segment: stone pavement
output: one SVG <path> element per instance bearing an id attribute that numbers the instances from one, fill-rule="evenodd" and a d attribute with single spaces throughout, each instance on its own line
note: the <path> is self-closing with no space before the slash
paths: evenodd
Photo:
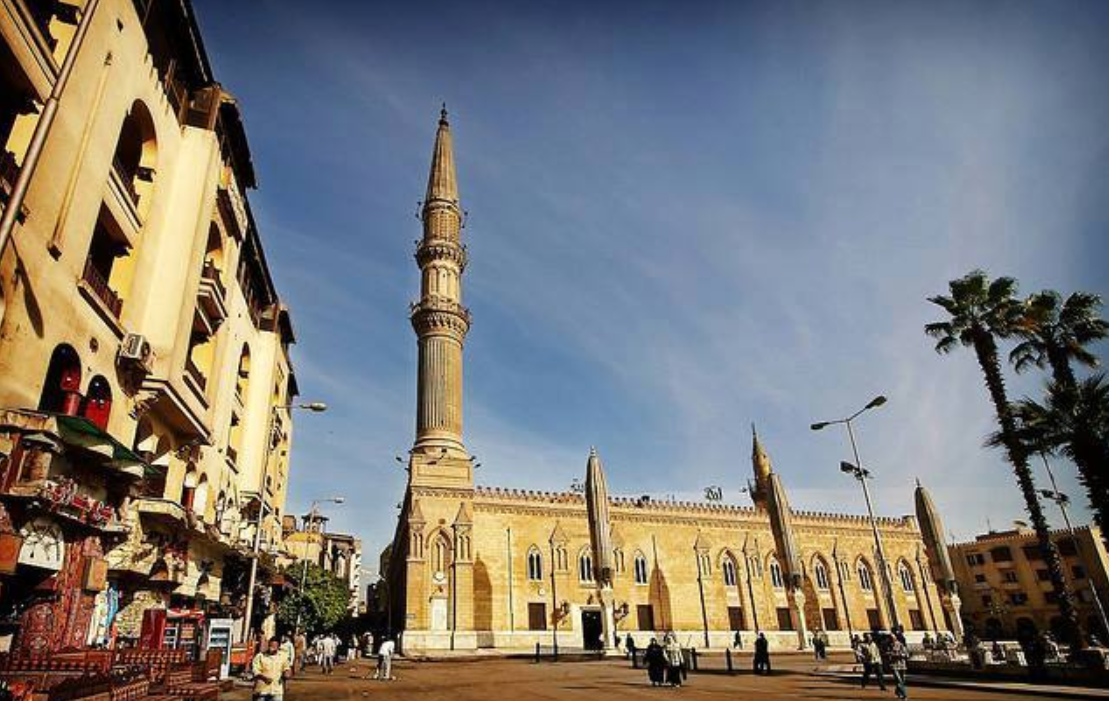
<path id="1" fill-rule="evenodd" d="M 808 656 L 780 656 L 774 659 L 781 671 L 769 677 L 757 677 L 745 670 L 734 675 L 705 673 L 690 675 L 687 685 L 680 689 L 652 688 L 642 670 L 634 670 L 623 660 L 547 663 L 536 664 L 524 659 L 484 659 L 477 661 L 456 660 L 420 663 L 402 660 L 393 665 L 397 681 L 383 682 L 363 679 L 374 667 L 370 659 L 338 667 L 332 676 L 326 677 L 313 668 L 290 682 L 285 701 L 324 701 L 379 698 L 393 700 L 460 701 L 585 699 L 640 699 L 678 696 L 688 699 L 804 699 L 841 700 L 894 699 L 891 687 L 886 693 L 874 688 L 860 690 L 855 679 L 842 678 L 827 668 L 818 668 Z M 910 686 L 910 699 L 931 700 L 988 701 L 1007 699 L 1062 699 L 1075 697 L 1049 694 L 1029 694 L 1026 685 L 996 685 L 1005 688 L 987 690 L 988 684 L 956 687 Z M 239 687 L 221 697 L 226 701 L 248 701 L 249 689 Z"/>

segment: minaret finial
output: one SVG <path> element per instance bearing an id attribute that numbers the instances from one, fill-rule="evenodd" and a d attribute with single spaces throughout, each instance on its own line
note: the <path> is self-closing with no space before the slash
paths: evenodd
<path id="1" fill-rule="evenodd" d="M 595 446 L 591 446 L 590 449 L 590 457 L 597 457 L 597 452 Z"/>
<path id="2" fill-rule="evenodd" d="M 449 126 L 448 118 L 448 114 L 447 107 L 445 101 L 441 105 L 440 117 L 439 124 L 443 126 Z"/>

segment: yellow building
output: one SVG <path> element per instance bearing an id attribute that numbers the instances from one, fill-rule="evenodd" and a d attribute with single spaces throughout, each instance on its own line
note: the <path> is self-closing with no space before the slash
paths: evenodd
<path id="1" fill-rule="evenodd" d="M 296 577 L 302 563 L 313 563 L 347 584 L 351 596 L 349 609 L 353 615 L 357 615 L 363 594 L 361 590 L 361 565 L 362 551 L 361 540 L 351 535 L 332 532 L 327 529 L 328 518 L 315 511 L 302 516 L 303 527 L 298 527 L 295 515 L 286 515 L 283 519 L 283 557 L 280 564 L 289 567 Z"/>
<path id="2" fill-rule="evenodd" d="M 968 627 L 980 637 L 987 639 L 1024 637 L 1037 631 L 1054 631 L 1057 640 L 1064 640 L 1061 618 L 1048 572 L 1034 530 L 1022 527 L 1017 529 L 980 535 L 972 541 L 952 544 L 949 549 L 959 587 L 963 597 L 963 615 Z M 1068 584 L 1074 596 L 1082 627 L 1106 643 L 1105 630 L 1095 593 L 1103 606 L 1107 604 L 1106 594 L 1109 590 L 1109 558 L 1100 529 L 1094 526 L 1077 527 L 1073 534 L 1065 530 L 1053 531 L 1051 537 L 1059 552 Z"/>
<path id="3" fill-rule="evenodd" d="M 77 490 L 109 488 L 112 532 L 66 531 L 57 571 L 25 564 L 2 574 L 4 598 L 25 596 L 38 632 L 33 641 L 16 629 L 16 644 L 33 650 L 56 647 L 50 622 L 69 611 L 53 610 L 29 592 L 36 587 L 68 587 L 84 558 L 108 563 L 107 582 L 85 582 L 71 606 L 81 609 L 68 639 L 104 640 L 107 612 L 118 602 L 117 635 L 138 638 L 146 609 L 176 608 L 226 617 L 242 616 L 245 577 L 240 577 L 260 513 L 264 515 L 263 551 L 280 542 L 280 518 L 286 495 L 291 419 L 287 406 L 298 391 L 287 351 L 294 340 L 289 315 L 274 289 L 246 192 L 257 185 L 239 106 L 213 77 L 189 2 L 0 0 L 0 201 L 6 216 L 0 270 L 0 405 L 4 410 L 2 453 L 33 446 L 32 434 L 54 419 L 70 438 L 54 436 L 47 453 L 74 469 Z M 139 460 L 141 479 L 81 467 L 88 455 L 72 447 L 75 425 L 117 451 L 115 462 Z M 3 499 L 0 535 L 55 516 L 36 513 L 28 501 Z M 47 489 L 58 480 L 49 470 L 21 490 Z M 235 583 L 223 581 L 235 569 Z"/>
<path id="4" fill-rule="evenodd" d="M 780 479 L 755 436 L 753 450 L 755 504 L 752 508 L 609 497 L 598 455 L 589 458 L 590 505 L 582 495 L 474 486 L 473 459 L 463 444 L 462 395 L 463 345 L 472 317 L 462 303 L 462 278 L 468 254 L 460 239 L 462 215 L 446 111 L 440 118 L 422 216 L 424 234 L 415 251 L 421 274 L 421 296 L 412 306 L 411 322 L 418 339 L 416 439 L 408 462 L 408 484 L 393 543 L 382 555 L 389 620 L 406 651 L 488 648 L 531 648 L 537 643 L 567 647 L 608 647 L 614 637 L 632 634 L 640 645 L 664 631 L 676 631 L 681 642 L 701 647 L 724 647 L 739 638 L 750 648 L 756 631 L 765 631 L 776 648 L 807 645 L 813 631 L 827 630 L 832 644 L 845 645 L 851 633 L 901 624 L 917 640 L 927 631 L 948 630 L 957 616 L 958 600 L 946 583 L 952 580 L 936 553 L 934 534 L 943 532 L 929 498 L 917 499 L 925 534 L 913 516 L 878 519 L 890 586 L 885 597 L 871 526 L 865 517 L 791 511 Z"/>

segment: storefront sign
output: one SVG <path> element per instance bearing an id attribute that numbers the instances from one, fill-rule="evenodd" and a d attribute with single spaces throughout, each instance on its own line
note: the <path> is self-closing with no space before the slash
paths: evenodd
<path id="1" fill-rule="evenodd" d="M 47 518 L 39 517 L 25 524 L 21 531 L 23 541 L 18 560 L 19 564 L 55 571 L 59 571 L 62 567 L 65 553 L 65 543 L 62 531 L 54 522 Z"/>

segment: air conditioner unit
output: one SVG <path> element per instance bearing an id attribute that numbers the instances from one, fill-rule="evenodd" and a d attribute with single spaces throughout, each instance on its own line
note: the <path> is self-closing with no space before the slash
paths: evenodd
<path id="1" fill-rule="evenodd" d="M 132 366 L 145 372 L 150 373 L 153 356 L 151 344 L 143 335 L 128 332 L 121 343 L 117 358 L 121 364 Z"/>

